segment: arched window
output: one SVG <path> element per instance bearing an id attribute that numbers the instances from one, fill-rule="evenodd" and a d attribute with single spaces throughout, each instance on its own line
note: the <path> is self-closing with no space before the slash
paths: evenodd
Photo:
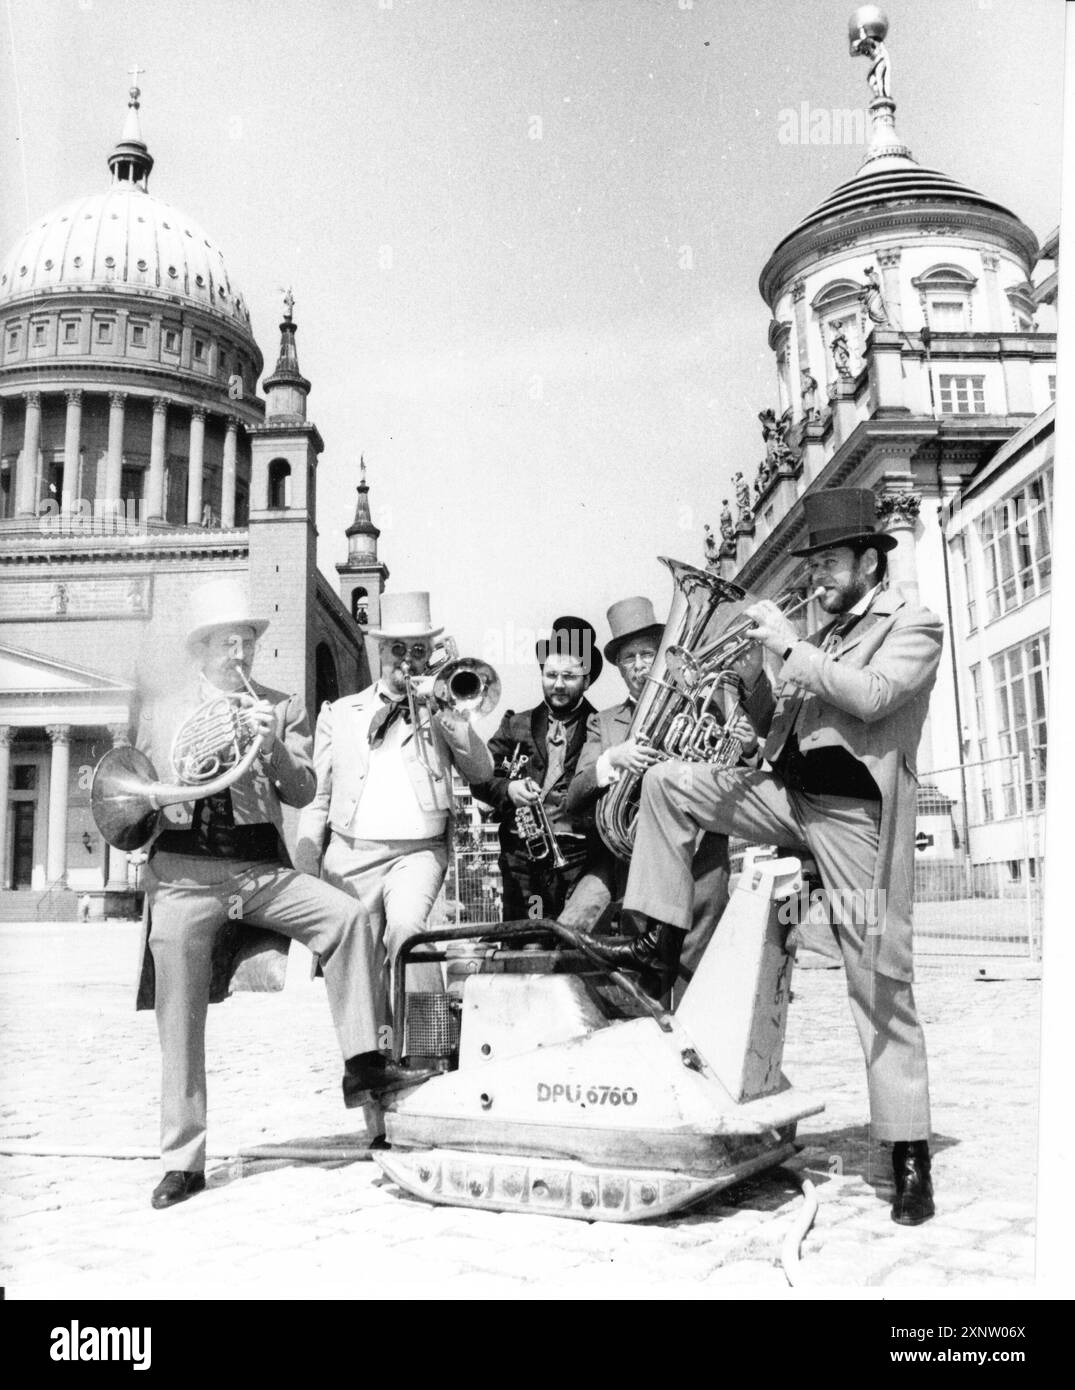
<path id="1" fill-rule="evenodd" d="M 368 623 L 368 593 L 365 587 L 358 587 L 352 592 L 351 601 L 351 616 L 359 626 L 365 627 Z"/>
<path id="2" fill-rule="evenodd" d="M 315 656 L 315 700 L 317 712 L 326 701 L 334 701 L 339 698 L 339 684 L 336 663 L 328 643 L 322 642 L 317 645 Z"/>
<path id="3" fill-rule="evenodd" d="M 291 466 L 285 459 L 278 458 L 270 461 L 268 473 L 268 495 L 267 504 L 269 509 L 285 509 L 289 504 Z"/>
<path id="4" fill-rule="evenodd" d="M 911 283 L 918 293 L 923 320 L 936 333 L 969 331 L 972 326 L 972 295 L 978 279 L 963 267 L 953 263 L 941 263 L 931 267 L 921 275 L 913 277 Z"/>

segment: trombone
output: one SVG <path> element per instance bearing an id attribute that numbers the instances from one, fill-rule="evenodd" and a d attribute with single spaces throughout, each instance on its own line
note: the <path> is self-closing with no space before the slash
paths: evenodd
<path id="1" fill-rule="evenodd" d="M 494 668 L 478 658 L 459 658 L 457 645 L 453 637 L 446 637 L 432 655 L 443 652 L 421 676 L 406 676 L 405 690 L 410 720 L 414 732 L 416 756 L 429 776 L 436 781 L 443 781 L 444 773 L 434 766 L 429 751 L 433 744 L 432 713 L 437 709 L 447 708 L 469 719 L 490 713 L 498 704 L 501 693 L 501 682 Z"/>

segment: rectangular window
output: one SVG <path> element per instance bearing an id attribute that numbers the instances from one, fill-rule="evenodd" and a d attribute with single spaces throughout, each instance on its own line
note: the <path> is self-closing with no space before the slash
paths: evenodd
<path id="1" fill-rule="evenodd" d="M 1020 491 L 1009 496 L 977 523 L 985 562 L 989 619 L 993 620 L 1049 590 L 1051 583 L 1051 533 L 1052 487 L 1051 469 L 1028 482 Z"/>
<path id="2" fill-rule="evenodd" d="M 935 331 L 963 331 L 966 325 L 965 304 L 963 300 L 939 300 L 930 302 L 929 311 L 930 324 Z"/>
<path id="3" fill-rule="evenodd" d="M 165 351 L 176 353 L 179 351 L 179 331 L 172 329 L 165 329 L 163 336 L 163 346 Z"/>
<path id="4" fill-rule="evenodd" d="M 204 341 L 196 338 L 193 341 L 193 358 L 198 361 L 203 361 L 205 357 L 205 352 L 206 346 Z"/>
<path id="5" fill-rule="evenodd" d="M 940 374 L 941 411 L 948 414 L 985 413 L 984 386 L 984 376 Z"/>
<path id="6" fill-rule="evenodd" d="M 145 325 L 139 324 L 132 324 L 130 331 L 130 339 L 132 347 L 145 347 L 147 340 L 147 329 Z"/>
<path id="7" fill-rule="evenodd" d="M 63 328 L 63 340 L 65 344 L 75 344 L 78 340 L 78 322 L 73 320 L 64 321 Z"/>
<path id="8" fill-rule="evenodd" d="M 973 634 L 977 628 L 977 609 L 975 579 L 971 555 L 965 534 L 960 534 L 953 539 L 953 547 L 960 559 L 964 598 L 967 621 L 967 635 Z"/>
<path id="9" fill-rule="evenodd" d="M 47 339 L 47 325 L 43 323 L 37 323 L 33 325 L 33 345 L 36 347 L 42 347 L 46 345 Z"/>
<path id="10" fill-rule="evenodd" d="M 1022 802 L 1015 765 L 1008 765 L 1003 778 L 1004 815 L 1011 817 L 1021 813 L 1024 803 L 1028 811 L 1042 810 L 1045 800 L 1045 770 L 1047 739 L 1047 698 L 1049 635 L 1043 633 L 993 657 L 991 661 L 993 671 L 1000 754 L 1021 755 L 1023 773 Z"/>
<path id="11" fill-rule="evenodd" d="M 114 326 L 112 322 L 98 322 L 97 327 L 96 339 L 98 343 L 105 344 L 110 344 L 113 340 L 113 330 Z"/>
<path id="12" fill-rule="evenodd" d="M 9 351 L 14 351 L 18 349 L 19 345 L 19 333 L 18 329 L 13 329 L 8 332 L 7 345 Z"/>

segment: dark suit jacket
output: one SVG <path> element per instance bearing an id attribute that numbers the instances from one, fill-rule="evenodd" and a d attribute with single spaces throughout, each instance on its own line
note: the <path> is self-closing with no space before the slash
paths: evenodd
<path id="1" fill-rule="evenodd" d="M 477 798 L 494 808 L 500 822 L 500 842 L 503 851 L 518 850 L 521 842 L 514 832 L 514 807 L 507 790 L 510 779 L 503 773 L 518 744 L 529 761 L 519 776 L 532 778 L 540 787 L 548 766 L 546 739 L 549 720 L 549 708 L 543 703 L 536 708 L 518 713 L 508 711 L 488 744 L 495 768 L 494 776 L 487 782 L 472 784 L 472 792 Z M 587 735 L 588 719 L 597 716 L 593 706 L 584 699 L 577 716 L 569 727 L 563 774 L 555 786 L 566 791 L 572 780 Z M 569 811 L 573 832 L 593 838 L 595 833 L 590 813 L 574 814 Z"/>

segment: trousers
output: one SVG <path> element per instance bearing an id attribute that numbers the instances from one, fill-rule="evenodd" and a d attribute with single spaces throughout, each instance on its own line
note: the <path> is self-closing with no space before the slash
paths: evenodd
<path id="1" fill-rule="evenodd" d="M 238 917 L 243 923 L 272 929 L 304 944 L 319 957 L 341 1054 L 346 1058 L 378 1048 L 374 985 L 375 945 L 369 921 L 360 905 L 323 882 L 272 862 L 221 860 L 159 852 L 153 855 L 143 875 L 152 917 L 149 941 L 156 978 L 156 1015 L 162 1055 L 161 1148 L 166 1170 L 201 1171 L 205 1163 L 207 1105 L 205 1030 L 210 991 L 213 948 L 219 932 Z"/>
<path id="2" fill-rule="evenodd" d="M 351 839 L 333 832 L 323 858 L 322 880 L 356 898 L 368 915 L 379 952 L 379 968 L 377 972 L 377 1016 L 381 1022 L 389 1020 L 387 968 L 393 967 L 401 944 L 408 937 L 426 929 L 427 920 L 444 881 L 449 857 L 445 839 L 378 841 Z M 443 974 L 439 963 L 407 967 L 407 990 L 426 993 L 444 991 Z"/>
<path id="3" fill-rule="evenodd" d="M 687 931 L 693 910 L 692 856 L 698 830 L 741 836 L 751 842 L 809 849 L 816 860 L 832 911 L 831 925 L 838 938 L 845 970 L 851 1011 L 865 1059 L 873 1135 L 884 1142 L 927 1139 L 931 1131 L 925 1044 L 910 982 L 888 978 L 860 962 L 865 935 L 876 926 L 876 908 L 867 903 L 864 886 L 871 885 L 878 847 L 879 804 L 840 797 L 791 792 L 772 773 L 741 770 L 718 771 L 705 765 L 670 761 L 650 769 L 643 778 L 638 827 L 624 907 Z"/>

